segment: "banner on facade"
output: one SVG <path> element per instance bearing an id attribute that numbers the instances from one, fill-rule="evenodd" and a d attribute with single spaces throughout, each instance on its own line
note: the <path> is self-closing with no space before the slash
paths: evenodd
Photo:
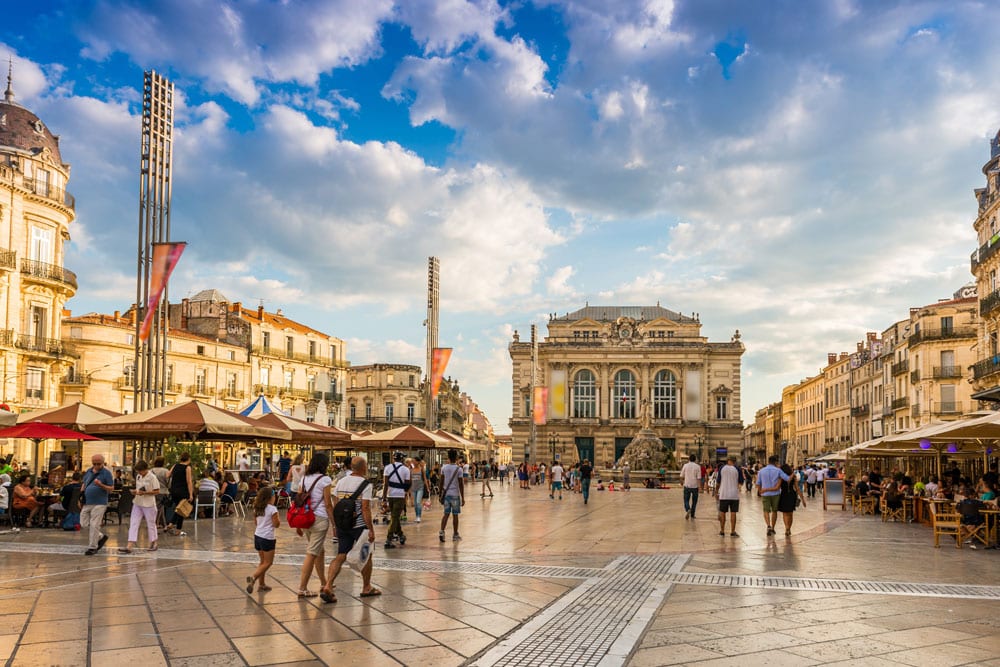
<path id="1" fill-rule="evenodd" d="M 533 423 L 536 425 L 543 425 L 547 423 L 548 387 L 542 386 L 536 386 L 534 389 L 534 394 L 532 398 L 532 409 Z"/>
<path id="2" fill-rule="evenodd" d="M 440 384 L 444 376 L 445 370 L 452 354 L 452 348 L 432 348 L 431 379 L 431 394 L 432 400 L 438 396 Z"/>
<path id="3" fill-rule="evenodd" d="M 186 246 L 184 242 L 153 244 L 152 259 L 149 292 L 145 315 L 140 327 L 139 336 L 140 341 L 146 341 L 149 337 L 154 315 L 158 307 L 170 276 L 177 264 Z"/>
<path id="4" fill-rule="evenodd" d="M 548 399 L 548 418 L 555 419 L 563 418 L 566 414 L 566 371 L 562 370 L 552 370 L 550 373 L 550 383 Z"/>

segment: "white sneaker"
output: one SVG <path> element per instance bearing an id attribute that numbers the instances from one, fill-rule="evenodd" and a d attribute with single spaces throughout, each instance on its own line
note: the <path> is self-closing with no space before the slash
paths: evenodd
<path id="1" fill-rule="evenodd" d="M 453 535 L 453 541 L 459 541 L 462 539 L 460 535 L 456 533 L 456 534 Z"/>

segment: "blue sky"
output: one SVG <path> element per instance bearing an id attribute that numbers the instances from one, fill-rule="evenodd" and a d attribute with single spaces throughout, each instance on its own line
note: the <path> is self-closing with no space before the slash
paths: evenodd
<path id="1" fill-rule="evenodd" d="M 850 351 L 858 340 L 970 281 L 968 257 L 975 245 L 973 188 L 981 186 L 989 138 L 1000 126 L 997 26 L 1000 6 L 991 2 L 780 2 L 631 0 L 277 2 L 52 0 L 5 5 L 0 55 L 14 57 L 17 97 L 60 135 L 79 209 L 66 264 L 80 275 L 80 291 L 70 304 L 75 313 L 125 309 L 134 291 L 139 96 L 144 68 L 161 70 L 178 86 L 173 236 L 190 244 L 172 283 L 172 298 L 215 286 L 232 299 L 277 310 L 347 340 L 350 360 L 423 363 L 425 258 L 433 253 L 442 259 L 441 343 L 455 348 L 450 371 L 504 433 L 510 410 L 510 369 L 506 348 L 512 333 L 584 304 L 661 304 L 679 311 L 700 313 L 706 335 L 724 341 L 740 328 L 745 344 L 742 418 L 779 396 L 781 387 L 816 372 L 830 351 Z"/>

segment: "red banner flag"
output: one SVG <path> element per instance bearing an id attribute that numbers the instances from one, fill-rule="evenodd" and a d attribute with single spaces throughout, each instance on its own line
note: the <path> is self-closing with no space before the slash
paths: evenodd
<path id="1" fill-rule="evenodd" d="M 169 278 L 177 264 L 186 246 L 185 242 L 175 243 L 154 243 L 153 248 L 149 292 L 145 315 L 140 327 L 139 338 L 143 342 L 148 339 L 154 316 L 167 285 Z"/>
<path id="2" fill-rule="evenodd" d="M 432 399 L 437 397 L 441 381 L 443 377 L 452 353 L 452 348 L 433 348 L 432 353 L 431 382 L 431 395 Z"/>
<path id="3" fill-rule="evenodd" d="M 537 425 L 543 425 L 547 423 L 548 393 L 548 387 L 542 386 L 536 386 L 534 389 L 534 395 L 532 401 L 533 424 Z"/>

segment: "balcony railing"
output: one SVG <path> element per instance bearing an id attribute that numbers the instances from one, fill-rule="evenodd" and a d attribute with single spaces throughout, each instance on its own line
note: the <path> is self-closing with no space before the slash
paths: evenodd
<path id="1" fill-rule="evenodd" d="M 937 379 L 944 378 L 959 378 L 963 377 L 962 368 L 957 366 L 937 366 L 933 368 L 933 377 Z"/>
<path id="2" fill-rule="evenodd" d="M 227 387 L 219 390 L 219 397 L 226 399 L 243 399 L 245 396 L 245 392 L 242 390 L 230 388 Z"/>
<path id="3" fill-rule="evenodd" d="M 992 357 L 978 361 L 977 363 L 973 365 L 973 375 L 974 379 L 979 379 L 995 373 L 1000 372 L 1000 354 Z"/>
<path id="4" fill-rule="evenodd" d="M 61 378 L 60 383 L 63 386 L 89 386 L 91 383 L 91 378 L 89 373 L 68 373 Z"/>
<path id="5" fill-rule="evenodd" d="M 318 354 L 312 355 L 305 353 L 290 352 L 286 349 L 271 347 L 256 346 L 252 348 L 252 354 L 259 356 L 265 356 L 298 361 L 311 364 L 319 365 L 331 368 L 350 368 L 350 362 L 343 360 L 335 360 Z"/>
<path id="6" fill-rule="evenodd" d="M 921 408 L 920 404 L 914 404 L 911 408 L 911 417 L 918 417 L 921 413 Z"/>
<path id="7" fill-rule="evenodd" d="M 135 386 L 134 376 L 123 376 L 115 379 L 115 388 L 120 390 L 129 389 L 133 389 Z"/>
<path id="8" fill-rule="evenodd" d="M 950 402 L 940 402 L 933 404 L 933 412 L 937 415 L 948 415 L 963 414 L 963 404 L 959 401 L 952 401 Z"/>
<path id="9" fill-rule="evenodd" d="M 916 383 L 920 381 L 920 370 L 918 369 L 910 372 L 910 379 L 911 383 Z"/>
<path id="10" fill-rule="evenodd" d="M 893 414 L 893 410 L 891 406 L 883 406 L 882 409 L 881 413 L 883 417 L 892 416 Z"/>
<path id="11" fill-rule="evenodd" d="M 987 316 L 999 307 L 1000 307 L 1000 288 L 980 300 L 980 316 Z"/>
<path id="12" fill-rule="evenodd" d="M 31 352 L 43 353 L 48 355 L 57 356 L 78 356 L 75 346 L 64 342 L 58 339 L 54 339 L 22 335 L 18 335 L 14 343 L 14 347 Z"/>
<path id="13" fill-rule="evenodd" d="M 205 386 L 201 386 L 197 385 L 188 385 L 186 393 L 190 396 L 214 396 L 216 392 L 214 388 Z"/>
<path id="14" fill-rule="evenodd" d="M 21 264 L 21 273 L 25 275 L 66 284 L 70 286 L 75 290 L 78 286 L 76 274 L 60 266 L 30 259 L 22 259 Z"/>
<path id="15" fill-rule="evenodd" d="M 908 372 L 909 368 L 908 360 L 903 360 L 892 365 L 891 370 L 893 376 L 897 376 L 902 374 Z"/>
<path id="16" fill-rule="evenodd" d="M 0 345 L 10 347 L 14 346 L 14 341 L 16 337 L 13 329 L 2 329 L 0 332 Z"/>
<path id="17" fill-rule="evenodd" d="M 893 410 L 897 410 L 902 409 L 908 407 L 909 403 L 908 397 L 903 397 L 892 400 L 892 406 Z"/>
<path id="18" fill-rule="evenodd" d="M 395 424 L 399 426 L 413 424 L 411 425 L 423 426 L 426 420 L 423 418 L 418 418 L 408 419 L 404 417 L 396 417 L 388 418 L 384 416 L 373 416 L 368 418 L 362 417 L 348 418 L 347 423 L 349 429 L 358 426 L 362 426 L 366 424 Z"/>
<path id="19" fill-rule="evenodd" d="M 16 255 L 16 251 L 12 250 L 0 250 L 0 269 L 13 270 L 17 268 Z"/>
<path id="20" fill-rule="evenodd" d="M 870 404 L 864 404 L 866 405 L 856 406 L 851 408 L 851 417 L 860 417 L 867 416 L 870 412 Z"/>
<path id="21" fill-rule="evenodd" d="M 257 395 L 276 396 L 281 388 L 275 385 L 268 385 L 258 384 L 254 385 L 253 392 L 255 396 Z"/>
<path id="22" fill-rule="evenodd" d="M 51 185 L 46 181 L 30 178 L 24 178 L 24 187 L 34 194 L 47 198 L 71 209 L 75 209 L 75 197 L 63 189 Z"/>
<path id="23" fill-rule="evenodd" d="M 975 338 L 977 334 L 976 328 L 971 326 L 959 326 L 961 327 L 939 328 L 925 328 L 912 334 L 907 340 L 909 347 L 925 341 L 936 340 L 966 338 Z"/>

